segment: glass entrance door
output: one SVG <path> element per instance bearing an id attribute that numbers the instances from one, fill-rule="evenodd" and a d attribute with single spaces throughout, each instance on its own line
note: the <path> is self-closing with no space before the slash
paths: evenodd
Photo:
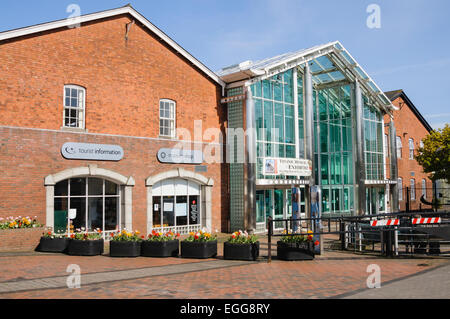
<path id="1" fill-rule="evenodd" d="M 256 190 L 256 222 L 261 226 L 257 229 L 264 229 L 266 223 L 269 216 L 275 219 L 286 219 L 292 217 L 292 193 L 291 189 L 268 189 L 264 190 Z M 305 209 L 304 196 L 304 189 L 300 189 L 300 212 L 304 213 Z M 284 229 L 285 223 L 281 222 L 276 222 L 273 229 Z"/>

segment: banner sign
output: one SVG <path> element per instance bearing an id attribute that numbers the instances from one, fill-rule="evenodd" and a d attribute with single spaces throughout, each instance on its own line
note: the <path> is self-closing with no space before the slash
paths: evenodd
<path id="1" fill-rule="evenodd" d="M 274 175 L 297 176 L 311 176 L 312 165 L 311 161 L 303 159 L 283 158 L 264 158 L 263 164 L 264 162 L 263 175 Z"/>
<path id="2" fill-rule="evenodd" d="M 61 153 L 64 158 L 69 159 L 95 160 L 104 161 L 120 161 L 124 155 L 124 151 L 121 146 L 115 145 L 92 144 L 82 143 L 76 143 L 68 142 L 63 145 L 61 149 Z"/>

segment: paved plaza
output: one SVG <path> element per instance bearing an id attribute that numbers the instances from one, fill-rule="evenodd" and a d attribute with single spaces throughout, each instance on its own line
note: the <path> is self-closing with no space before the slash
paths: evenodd
<path id="1" fill-rule="evenodd" d="M 91 257 L 70 256 L 59 254 L 27 253 L 5 253 L 0 255 L 0 299 L 42 298 L 47 299 L 102 298 L 201 299 L 214 298 L 223 299 L 249 299 L 360 298 L 450 298 L 450 262 L 449 258 L 423 258 L 405 259 L 383 258 L 337 251 L 326 251 L 312 261 L 296 261 L 290 262 L 273 259 L 272 263 L 267 263 L 267 244 L 262 242 L 261 257 L 255 262 L 223 260 L 220 243 L 218 258 L 205 260 L 174 258 L 111 258 L 106 255 Z M 367 266 L 377 264 L 381 270 L 381 289 L 368 289 L 366 282 L 369 275 Z M 77 264 L 81 271 L 81 287 L 69 289 L 67 285 L 67 266 Z"/>

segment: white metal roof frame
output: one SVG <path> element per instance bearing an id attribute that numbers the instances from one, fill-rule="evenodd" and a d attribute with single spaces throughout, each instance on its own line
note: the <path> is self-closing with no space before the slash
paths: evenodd
<path id="1" fill-rule="evenodd" d="M 161 39 L 209 77 L 224 88 L 226 84 L 217 75 L 198 60 L 158 28 L 154 25 L 138 12 L 130 5 L 126 5 L 126 6 L 118 8 L 80 16 L 81 17 L 69 18 L 36 25 L 12 30 L 8 31 L 0 32 L 0 41 L 33 34 L 37 33 L 69 26 L 78 23 L 82 24 L 87 22 L 124 14 L 129 14 Z"/>
<path id="2" fill-rule="evenodd" d="M 247 75 L 246 84 L 252 84 L 258 81 L 266 79 L 302 64 L 307 63 L 323 56 L 327 56 L 336 66 L 347 79 L 353 82 L 357 80 L 360 82 L 363 92 L 373 99 L 376 105 L 383 109 L 388 113 L 393 110 L 398 110 L 384 93 L 372 79 L 342 45 L 339 41 L 334 41 L 329 43 L 317 46 L 307 49 L 281 55 L 271 58 L 255 62 L 247 61 L 238 65 L 234 65 L 221 70 L 217 73 L 224 81 L 230 74 L 242 73 Z"/>

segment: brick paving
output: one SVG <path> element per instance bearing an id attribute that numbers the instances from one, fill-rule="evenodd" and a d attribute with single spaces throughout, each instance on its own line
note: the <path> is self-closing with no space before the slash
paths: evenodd
<path id="1" fill-rule="evenodd" d="M 351 254 L 347 252 L 326 251 L 312 261 L 303 261 L 289 262 L 274 260 L 269 264 L 263 259 L 256 262 L 238 262 L 219 259 L 198 260 L 177 258 L 160 259 L 156 258 L 115 259 L 104 256 L 86 257 L 40 254 L 28 256 L 0 256 L 0 287 L 7 288 L 4 293 L 0 293 L 0 298 L 65 298 L 69 299 L 76 298 L 163 298 L 198 299 L 211 298 L 250 298 L 284 299 L 289 298 L 326 298 L 366 289 L 367 265 L 376 264 L 381 267 L 382 284 L 390 281 L 417 274 L 425 270 L 447 264 L 450 260 L 443 258 L 417 259 L 384 259 L 371 256 Z M 80 264 L 82 275 L 82 284 L 80 289 L 70 289 L 65 287 L 67 276 L 66 269 L 68 264 Z M 221 246 L 219 243 L 219 257 L 221 254 Z M 15 289 L 24 291 L 11 292 Z M 25 279 L 35 279 L 30 282 Z"/>

